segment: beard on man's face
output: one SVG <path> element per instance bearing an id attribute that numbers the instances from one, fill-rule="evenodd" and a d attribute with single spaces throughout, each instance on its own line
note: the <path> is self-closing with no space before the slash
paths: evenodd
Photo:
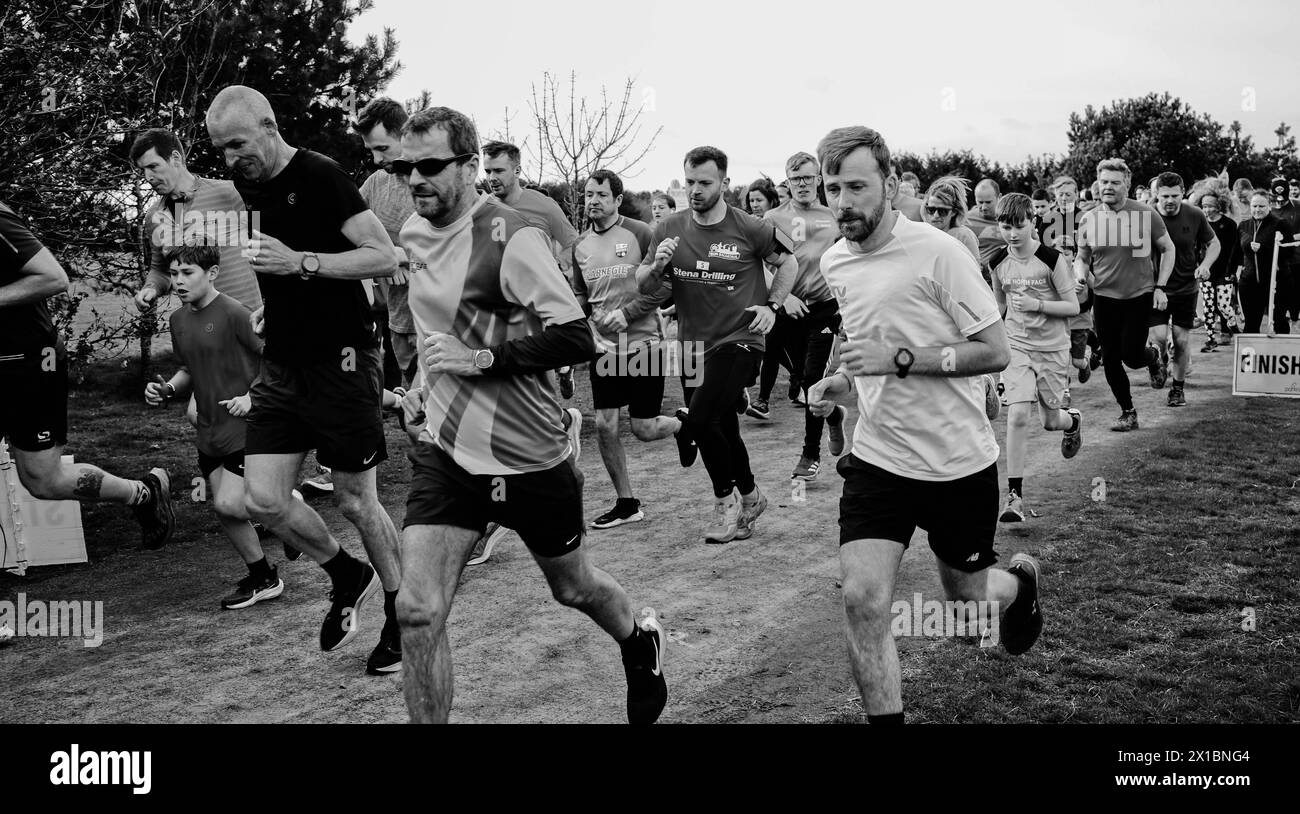
<path id="1" fill-rule="evenodd" d="M 846 216 L 842 215 L 837 220 L 842 236 L 847 240 L 853 242 L 862 242 L 868 239 L 880 225 L 888 203 L 883 195 L 875 210 L 865 216 L 855 211 Z"/>
<path id="2" fill-rule="evenodd" d="M 711 196 L 706 196 L 702 201 L 698 201 L 693 195 L 690 201 L 691 208 L 696 211 L 705 212 L 711 209 L 715 206 L 722 195 L 722 191 L 719 187 Z"/>

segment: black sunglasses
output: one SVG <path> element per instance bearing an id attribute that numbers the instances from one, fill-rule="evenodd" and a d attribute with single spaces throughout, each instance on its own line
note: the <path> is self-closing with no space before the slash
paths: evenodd
<path id="1" fill-rule="evenodd" d="M 398 159 L 391 162 L 392 171 L 397 176 L 408 177 L 414 169 L 418 170 L 421 176 L 429 178 L 439 175 L 449 166 L 454 163 L 462 163 L 476 157 L 476 153 L 466 153 L 444 159 L 434 158 L 426 158 L 414 162 Z"/>
<path id="2" fill-rule="evenodd" d="M 946 207 L 942 207 L 924 206 L 924 211 L 930 215 L 947 215 L 951 213 L 953 209 Z"/>

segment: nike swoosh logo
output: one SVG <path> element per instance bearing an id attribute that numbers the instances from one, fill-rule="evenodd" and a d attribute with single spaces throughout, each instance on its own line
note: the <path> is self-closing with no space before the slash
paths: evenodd
<path id="1" fill-rule="evenodd" d="M 377 455 L 377 451 L 363 461 L 363 465 L 368 465 Z"/>
<path id="2" fill-rule="evenodd" d="M 653 639 L 656 650 L 655 666 L 651 669 L 652 675 L 657 677 L 661 675 L 661 666 L 660 645 L 657 636 Z"/>

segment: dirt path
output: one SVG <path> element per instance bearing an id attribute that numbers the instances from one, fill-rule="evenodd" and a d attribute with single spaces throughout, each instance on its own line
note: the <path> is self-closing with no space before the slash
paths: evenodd
<path id="1" fill-rule="evenodd" d="M 365 677 L 364 660 L 378 633 L 374 614 L 358 642 L 338 654 L 322 654 L 315 642 L 328 588 L 322 571 L 304 560 L 284 563 L 277 543 L 267 549 L 289 586 L 283 599 L 240 612 L 219 612 L 216 603 L 241 570 L 205 507 L 183 506 L 179 541 L 160 553 L 138 551 L 133 539 L 91 564 L 46 577 L 0 583 L 0 598 L 99 599 L 106 601 L 107 629 L 102 647 L 89 649 L 67 640 L 27 639 L 0 652 L 0 722 L 395 722 L 405 720 L 399 677 Z M 820 480 L 807 488 L 805 503 L 791 500 L 789 478 L 802 432 L 801 414 L 778 397 L 768 424 L 744 418 L 743 432 L 770 506 L 752 540 L 714 547 L 700 541 L 711 497 L 703 468 L 679 469 L 671 440 L 644 446 L 625 434 L 633 483 L 644 505 L 648 521 L 588 535 L 591 557 L 629 588 L 636 606 L 655 605 L 668 627 L 670 700 L 664 722 L 792 722 L 828 720 L 856 708 L 841 626 L 837 552 L 839 480 L 828 457 Z M 458 690 L 452 719 L 461 722 L 621 722 L 625 689 L 616 647 L 585 617 L 556 605 L 522 544 L 512 535 L 489 564 L 467 570 L 450 623 Z M 1085 412 L 1085 448 L 1073 462 L 1059 458 L 1059 436 L 1038 432 L 1030 438 L 1026 499 L 1044 515 L 1015 531 L 999 530 L 998 550 L 1004 561 L 1017 550 L 1037 551 L 1035 529 L 1086 501 L 1099 460 L 1118 451 L 1126 436 L 1105 429 L 1118 411 L 1099 372 L 1087 385 L 1074 387 L 1074 403 Z M 1131 375 L 1144 434 L 1197 419 L 1207 389 L 1221 394 L 1230 383 L 1229 352 L 1195 356 L 1186 409 L 1165 408 L 1166 391 L 1151 391 L 1144 370 Z M 936 573 L 923 534 L 905 556 L 895 596 L 939 595 Z M 587 517 L 601 513 L 613 499 L 590 425 L 584 433 Z M 410 472 L 395 425 L 381 498 L 400 523 Z M 315 503 L 349 550 L 361 550 L 355 534 L 328 501 Z M 904 676 L 924 668 L 923 642 L 903 640 Z M 589 387 L 580 375 L 578 404 L 590 419 Z M 1044 556 L 1047 612 L 1051 614 L 1051 556 Z M 1005 419 L 998 419 L 999 443 L 1005 438 Z"/>

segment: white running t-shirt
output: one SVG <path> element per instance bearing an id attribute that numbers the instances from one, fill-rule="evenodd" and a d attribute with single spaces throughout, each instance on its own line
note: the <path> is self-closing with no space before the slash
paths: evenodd
<path id="1" fill-rule="evenodd" d="M 958 241 L 928 225 L 896 217 L 890 242 L 869 254 L 858 253 L 841 237 L 822 257 L 821 270 L 838 303 L 848 339 L 870 338 L 892 347 L 929 348 L 958 344 L 1000 319 L 996 302 L 973 257 Z M 978 472 L 995 462 L 1000 451 L 985 411 L 984 386 L 980 376 L 951 378 L 911 374 L 905 378 L 892 375 L 855 377 L 859 411 L 852 451 L 857 458 L 898 475 L 925 481 L 952 481 Z"/>

